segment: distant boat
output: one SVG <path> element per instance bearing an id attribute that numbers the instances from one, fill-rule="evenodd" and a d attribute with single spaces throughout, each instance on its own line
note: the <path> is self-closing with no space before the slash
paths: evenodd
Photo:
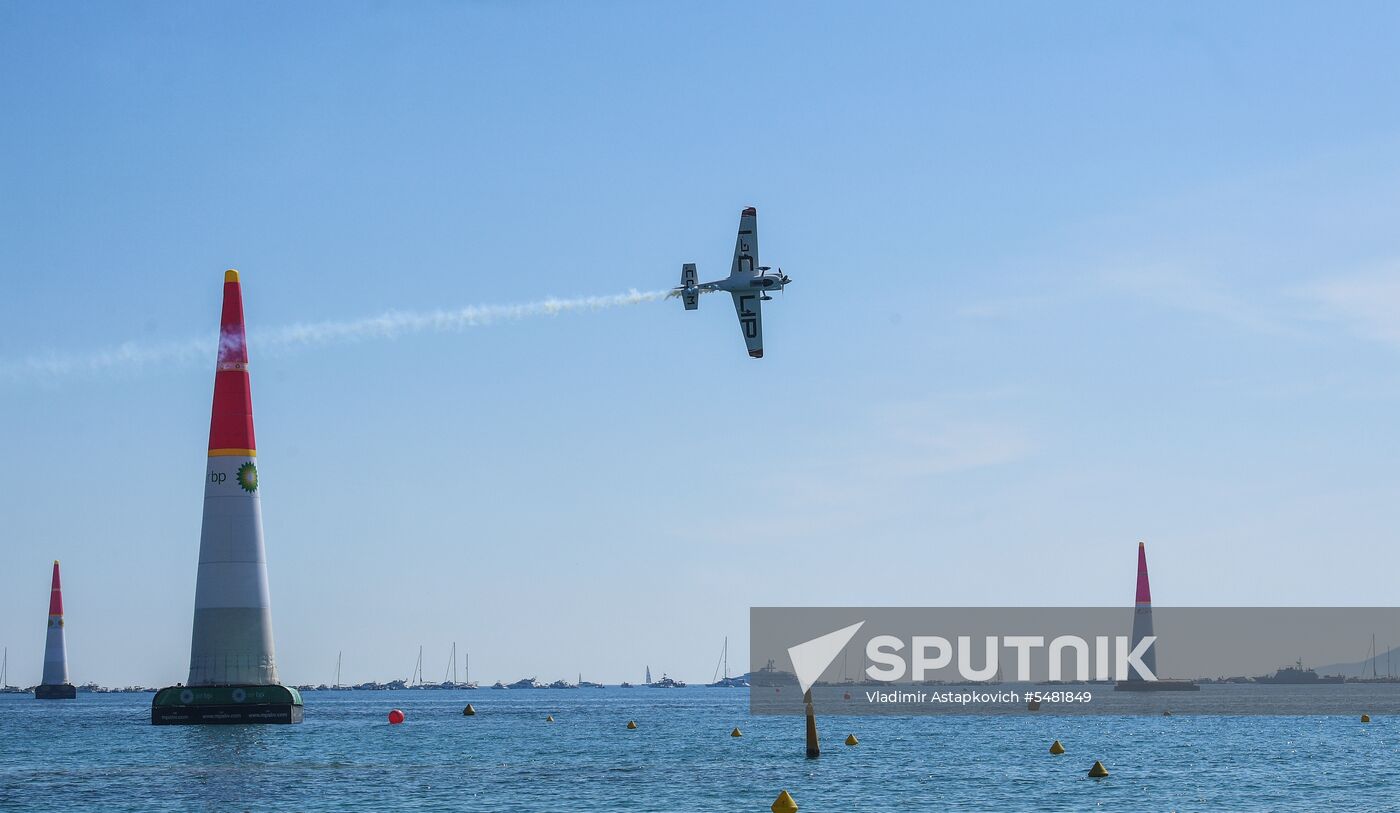
<path id="1" fill-rule="evenodd" d="M 18 687 L 9 686 L 8 681 L 8 649 L 5 647 L 3 658 L 0 662 L 0 693 L 27 693 L 25 690 Z"/>
<path id="2" fill-rule="evenodd" d="M 464 667 L 463 674 L 465 682 L 456 685 L 457 689 L 476 690 L 479 688 L 478 683 L 470 680 L 469 659 L 469 652 L 465 652 L 463 658 Z"/>
<path id="3" fill-rule="evenodd" d="M 1303 685 L 1326 684 L 1343 684 L 1346 678 L 1342 675 L 1319 676 L 1314 669 L 1304 667 L 1301 658 L 1296 661 L 1294 666 L 1288 666 L 1278 669 L 1273 676 L 1259 676 L 1254 679 L 1255 683 L 1277 685 Z"/>
<path id="4" fill-rule="evenodd" d="M 1200 684 L 1194 680 L 1160 678 L 1150 681 L 1137 677 L 1113 682 L 1114 691 L 1152 692 L 1173 691 L 1200 691 Z M 1088 682 L 1074 681 L 1074 685 L 1088 685 Z"/>
<path id="5" fill-rule="evenodd" d="M 634 685 L 629 682 L 624 681 L 619 685 L 619 689 L 620 688 L 626 689 L 635 688 Z"/>
<path id="6" fill-rule="evenodd" d="M 500 681 L 498 681 L 493 684 L 492 689 L 505 689 L 510 688 L 504 684 Z"/>
<path id="7" fill-rule="evenodd" d="M 579 687 L 577 685 L 568 683 L 566 680 L 561 679 L 553 682 L 548 685 L 548 688 L 555 689 L 575 689 Z"/>
<path id="8" fill-rule="evenodd" d="M 717 677 L 722 666 L 723 672 L 723 678 L 716 680 L 708 685 L 708 687 L 725 688 L 748 688 L 750 683 L 743 677 L 731 677 L 728 672 L 727 661 L 727 635 L 724 640 L 724 645 L 722 651 L 720 664 L 717 664 L 715 676 Z"/>
<path id="9" fill-rule="evenodd" d="M 582 688 L 594 688 L 601 689 L 605 687 L 602 684 L 583 680 L 580 672 L 578 679 L 577 687 Z"/>
<path id="10" fill-rule="evenodd" d="M 449 665 L 444 675 L 443 688 L 456 688 L 458 684 L 457 675 L 457 652 L 456 643 L 452 642 Z"/>
<path id="11" fill-rule="evenodd" d="M 504 688 L 513 689 L 537 689 L 546 688 L 545 685 L 540 683 L 533 677 L 520 679 Z"/>
<path id="12" fill-rule="evenodd" d="M 338 652 L 336 672 L 335 682 L 333 686 L 329 687 L 330 690 L 339 691 L 347 691 L 352 688 L 341 684 L 341 670 L 343 651 Z"/>
<path id="13" fill-rule="evenodd" d="M 769 659 L 766 665 L 757 671 L 749 674 L 748 679 L 751 686 L 772 686 L 777 687 L 787 685 L 798 685 L 797 675 L 775 668 L 775 660 Z M 871 685 L 888 685 L 883 683 L 871 681 Z"/>
<path id="14" fill-rule="evenodd" d="M 1359 664 L 1358 677 L 1348 677 L 1346 682 L 1365 683 L 1400 683 L 1400 678 L 1395 675 L 1391 661 L 1393 647 L 1387 650 L 1386 657 L 1386 673 L 1383 677 L 1378 671 L 1379 660 L 1375 635 L 1372 633 L 1370 648 L 1365 659 Z M 1370 676 L 1365 675 L 1368 664 L 1371 672 Z"/>
<path id="15" fill-rule="evenodd" d="M 658 681 L 647 685 L 652 688 L 685 688 L 687 684 L 683 682 L 672 679 L 663 673 L 663 677 Z"/>

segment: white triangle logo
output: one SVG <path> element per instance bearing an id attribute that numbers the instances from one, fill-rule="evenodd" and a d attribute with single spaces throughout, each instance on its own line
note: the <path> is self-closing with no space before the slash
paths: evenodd
<path id="1" fill-rule="evenodd" d="M 805 694 L 842 651 L 865 622 L 863 621 L 791 647 L 787 650 L 799 682 L 801 691 Z"/>

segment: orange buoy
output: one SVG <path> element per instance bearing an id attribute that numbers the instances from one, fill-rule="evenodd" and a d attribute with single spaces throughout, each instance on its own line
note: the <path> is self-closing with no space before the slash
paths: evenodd
<path id="1" fill-rule="evenodd" d="M 403 723 L 405 719 L 405 715 L 403 711 L 396 708 L 388 712 L 388 720 L 390 724 L 395 725 Z"/>

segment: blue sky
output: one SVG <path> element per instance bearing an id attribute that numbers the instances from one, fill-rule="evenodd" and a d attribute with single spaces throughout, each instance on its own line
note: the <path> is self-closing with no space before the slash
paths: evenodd
<path id="1" fill-rule="evenodd" d="M 330 681 L 341 649 L 347 680 L 406 678 L 422 643 L 430 677 L 443 671 L 451 641 L 472 654 L 473 679 L 639 679 L 643 668 L 708 681 L 725 635 L 742 672 L 750 605 L 1110 605 L 1132 601 L 1136 540 L 1146 539 L 1158 604 L 1393 604 L 1400 514 L 1400 385 L 1400 63 L 1393 50 L 1400 14 L 1391 4 L 998 5 L 652 4 L 91 4 L 0 6 L 0 409 L 6 431 L 0 505 L 7 526 L 0 580 L 0 634 L 16 684 L 39 678 L 49 560 L 63 559 L 72 677 L 82 682 L 172 684 L 187 670 L 213 355 L 89 369 L 34 369 L 35 360 L 84 360 L 113 347 L 156 352 L 215 331 L 223 268 L 243 271 L 279 664 L 285 681 Z M 710 296 L 694 314 L 672 301 L 437 332 L 299 346 L 258 341 L 289 325 L 670 287 L 688 260 L 710 279 L 727 270 L 739 209 L 758 206 L 762 258 L 797 280 L 765 313 L 766 359 L 747 359 L 729 303 Z"/>

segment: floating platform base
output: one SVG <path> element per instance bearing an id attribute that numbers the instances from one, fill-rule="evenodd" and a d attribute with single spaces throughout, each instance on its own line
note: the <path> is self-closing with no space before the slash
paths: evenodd
<path id="1" fill-rule="evenodd" d="M 48 685 L 39 685 L 34 688 L 34 695 L 36 699 L 76 699 L 76 687 L 70 684 L 50 684 Z"/>
<path id="2" fill-rule="evenodd" d="M 278 685 L 238 686 L 167 687 L 158 691 L 153 699 L 151 720 L 154 725 L 270 724 L 290 724 L 303 722 L 303 701 L 297 689 Z"/>
<path id="3" fill-rule="evenodd" d="M 1127 680 L 1115 682 L 1114 691 L 1156 692 L 1165 691 L 1200 691 L 1200 685 L 1190 680 L 1172 679 L 1162 679 L 1154 681 L 1138 680 Z"/>

